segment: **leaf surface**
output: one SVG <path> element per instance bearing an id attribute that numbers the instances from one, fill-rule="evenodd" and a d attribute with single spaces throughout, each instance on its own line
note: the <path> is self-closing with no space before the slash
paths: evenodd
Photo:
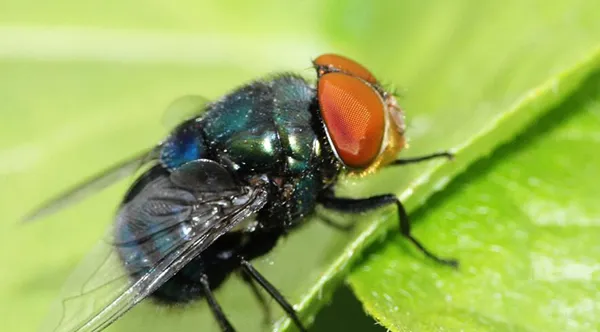
<path id="1" fill-rule="evenodd" d="M 67 275 L 104 232 L 128 183 L 121 183 L 91 199 L 31 227 L 15 227 L 16 221 L 38 204 L 100 170 L 157 142 L 167 131 L 161 124 L 164 110 L 178 96 L 193 94 L 213 99 L 250 80 L 273 71 L 295 71 L 313 78 L 309 60 L 322 52 L 341 52 L 365 64 L 384 82 L 395 82 L 404 96 L 401 103 L 406 110 L 411 148 L 402 155 L 407 157 L 452 147 L 459 153 L 454 163 L 433 162 L 429 164 L 386 171 L 362 180 L 347 180 L 338 191 L 343 194 L 359 197 L 378 192 L 398 193 L 412 211 L 474 161 L 510 139 L 571 93 L 598 64 L 600 23 L 597 19 L 598 3 L 592 0 L 485 3 L 473 1 L 305 1 L 289 3 L 261 1 L 151 3 L 140 1 L 84 3 L 64 2 L 59 5 L 6 0 L 0 11 L 0 178 L 0 262 L 4 268 L 0 276 L 0 311 L 6 331 L 31 331 L 39 324 Z M 396 226 L 391 209 L 361 217 L 358 228 L 349 235 L 334 231 L 314 220 L 282 242 L 272 254 L 257 262 L 258 269 L 292 301 L 307 322 L 318 312 L 366 249 Z M 115 331 L 218 330 L 204 302 L 180 309 L 160 309 L 143 302 L 108 330 Z M 264 330 L 261 312 L 251 294 L 235 277 L 216 294 L 234 324 L 246 331 Z M 277 329 L 286 330 L 289 322 L 280 320 Z M 273 301 L 274 318 L 282 315 Z"/>
<path id="2" fill-rule="evenodd" d="M 395 235 L 383 244 L 376 247 L 350 276 L 350 285 L 367 310 L 385 326 L 394 331 L 435 331 L 440 329 L 478 331 L 591 331 L 600 329 L 600 245 L 600 212 L 597 181 L 600 158 L 595 152 L 600 148 L 600 74 L 595 74 L 572 97 L 545 116 L 515 141 L 495 151 L 490 158 L 477 162 L 464 174 L 454 179 L 446 190 L 436 195 L 424 206 L 412 215 L 418 224 L 416 235 L 435 245 L 437 251 L 458 257 L 462 264 L 458 271 L 441 268 L 421 259 L 406 248 L 400 236 Z"/>

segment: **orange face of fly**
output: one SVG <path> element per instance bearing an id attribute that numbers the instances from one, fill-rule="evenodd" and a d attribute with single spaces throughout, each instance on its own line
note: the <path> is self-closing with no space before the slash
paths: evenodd
<path id="1" fill-rule="evenodd" d="M 339 161 L 353 173 L 358 174 L 366 174 L 394 160 L 404 145 L 404 127 L 403 114 L 394 97 L 382 89 L 375 77 L 363 66 L 350 59 L 334 54 L 326 54 L 320 56 L 313 61 L 319 76 L 317 92 L 321 116 L 325 125 L 328 138 Z"/>

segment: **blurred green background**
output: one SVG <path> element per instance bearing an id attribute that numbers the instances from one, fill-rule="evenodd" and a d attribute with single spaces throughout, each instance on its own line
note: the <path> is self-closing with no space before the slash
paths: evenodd
<path id="1" fill-rule="evenodd" d="M 0 297 L 0 315 L 5 331 L 33 331 L 40 323 L 69 273 L 102 235 L 112 219 L 114 209 L 129 181 L 120 183 L 70 209 L 27 227 L 18 226 L 18 220 L 35 206 L 97 172 L 157 142 L 168 130 L 162 122 L 165 107 L 174 99 L 185 94 L 200 94 L 212 100 L 245 82 L 276 71 L 292 71 L 313 78 L 310 60 L 323 52 L 341 52 L 365 64 L 385 83 L 394 85 L 403 94 L 402 105 L 406 109 L 411 146 L 405 157 L 450 148 L 468 148 L 470 140 L 488 127 L 504 125 L 495 120 L 507 113 L 524 109 L 521 124 L 525 124 L 554 98 L 559 99 L 571 92 L 559 74 L 576 66 L 599 48 L 598 1 L 416 1 L 218 1 L 143 1 L 59 2 L 0 0 Z M 329 303 L 333 287 L 318 291 L 309 288 L 321 282 L 340 285 L 351 265 L 333 269 L 341 273 L 328 274 L 334 261 L 349 262 L 342 256 L 355 251 L 344 249 L 350 243 L 368 243 L 360 238 L 370 219 L 363 217 L 365 226 L 350 234 L 340 234 L 316 222 L 285 240 L 272 254 L 258 262 L 259 269 L 294 303 L 309 297 L 312 309 L 302 313 L 309 321 L 323 304 Z M 108 330 L 115 331 L 218 330 L 203 302 L 173 313 L 144 303 L 138 306 Z M 346 181 L 340 191 L 356 197 L 376 192 L 393 192 L 410 198 L 408 205 L 412 210 L 459 171 L 448 171 L 444 181 L 428 185 L 417 196 L 408 192 L 435 165 L 388 171 L 364 180 Z M 363 310 L 348 288 L 341 288 L 333 298 L 333 304 L 316 317 L 315 331 L 382 329 Z M 234 277 L 217 295 L 234 325 L 245 331 L 263 330 L 262 315 L 249 291 Z M 428 243 L 439 244 L 435 249 L 459 256 L 460 251 L 445 227 L 421 233 Z M 468 152 L 463 166 L 492 150 L 500 136 L 504 141 L 516 131 L 516 124 Z M 539 93 L 539 108 L 519 108 L 519 103 L 527 96 L 534 98 L 536 88 L 554 79 L 556 85 Z M 281 313 L 273 303 L 275 318 Z"/>

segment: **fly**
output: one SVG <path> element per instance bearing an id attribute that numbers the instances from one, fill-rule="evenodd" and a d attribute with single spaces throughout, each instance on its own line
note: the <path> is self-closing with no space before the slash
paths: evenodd
<path id="1" fill-rule="evenodd" d="M 252 264 L 252 260 L 268 253 L 282 237 L 307 221 L 318 205 L 330 210 L 346 213 L 361 213 L 392 205 L 396 207 L 401 233 L 428 257 L 442 264 L 457 266 L 457 260 L 439 258 L 412 236 L 408 215 L 399 199 L 392 194 L 360 198 L 337 197 L 333 189 L 342 175 L 366 175 L 382 168 L 415 163 L 436 158 L 452 158 L 451 153 L 443 152 L 410 159 L 395 159 L 405 145 L 404 114 L 396 100 L 363 65 L 340 55 L 324 54 L 312 61 L 318 77 L 315 86 L 296 74 L 276 74 L 244 85 L 212 103 L 204 103 L 193 97 L 182 100 L 193 113 L 155 147 L 114 167 L 50 203 L 31 215 L 28 220 L 40 218 L 110 184 L 144 166 L 145 170 L 131 186 L 122 201 L 108 235 L 81 265 L 67 283 L 61 304 L 44 327 L 48 331 L 101 331 L 147 297 L 161 304 L 182 304 L 205 298 L 222 331 L 235 331 L 213 294 L 231 274 L 238 271 L 265 308 L 266 302 L 258 288 L 265 290 L 283 309 L 301 331 L 306 331 L 294 308 L 281 294 Z"/>

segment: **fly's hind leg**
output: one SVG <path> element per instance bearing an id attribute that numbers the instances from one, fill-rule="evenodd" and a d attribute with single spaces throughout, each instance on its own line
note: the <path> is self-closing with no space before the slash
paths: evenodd
<path id="1" fill-rule="evenodd" d="M 240 271 L 240 275 L 242 279 L 250 288 L 253 294 L 259 303 L 262 308 L 263 314 L 263 325 L 268 326 L 272 323 L 272 314 L 270 306 L 268 304 L 267 300 L 256 284 L 248 273 L 244 271 Z"/>
<path id="2" fill-rule="evenodd" d="M 212 291 L 209 284 L 208 277 L 205 275 L 201 275 L 200 281 L 205 296 L 207 300 L 209 306 L 216 320 L 220 327 L 222 332 L 235 332 L 235 330 L 231 324 L 228 320 L 221 307 L 216 300 Z"/>
<path id="3" fill-rule="evenodd" d="M 288 316 L 294 323 L 298 328 L 301 332 L 306 332 L 306 330 L 298 317 L 294 308 L 284 297 L 263 275 L 259 273 L 249 261 L 243 258 L 240 259 L 242 269 L 250 278 L 258 283 L 281 307 Z"/>

